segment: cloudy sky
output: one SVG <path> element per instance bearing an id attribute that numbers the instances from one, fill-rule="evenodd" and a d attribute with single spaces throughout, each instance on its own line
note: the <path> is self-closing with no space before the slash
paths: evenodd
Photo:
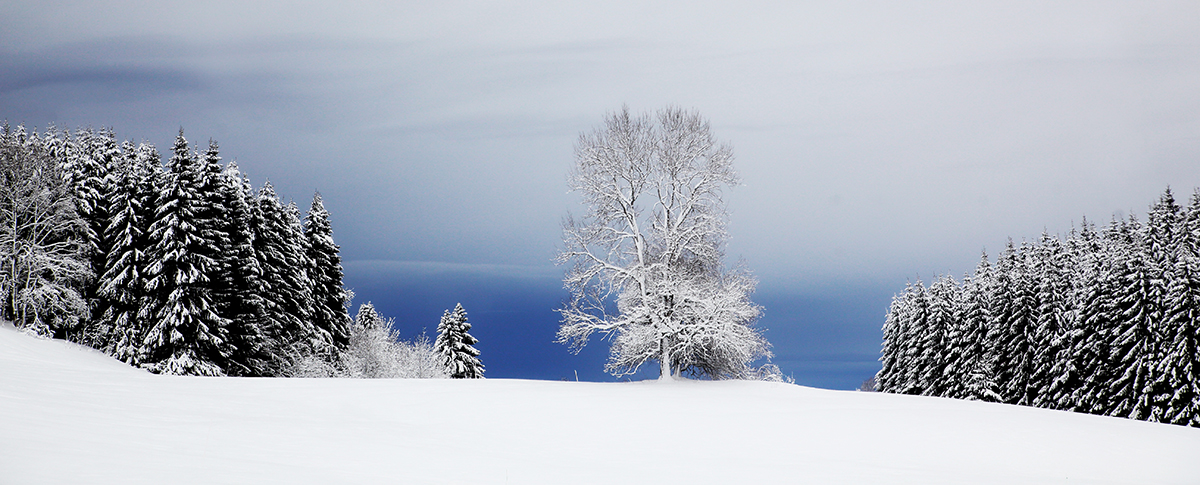
<path id="1" fill-rule="evenodd" d="M 912 279 L 970 271 L 983 249 L 993 253 L 1007 241 L 1066 231 L 1083 216 L 1105 222 L 1114 214 L 1140 214 L 1167 185 L 1186 198 L 1200 181 L 1200 2 L 790 2 L 768 3 L 525 2 L 521 7 L 491 2 L 9 2 L 0 18 L 0 119 L 33 127 L 113 127 L 118 136 L 167 147 L 179 127 L 196 143 L 216 138 L 227 161 L 236 159 L 257 185 L 267 179 L 304 207 L 317 189 L 325 196 L 357 302 L 372 300 L 409 336 L 434 328 L 442 310 L 461 300 L 471 316 L 491 377 L 603 379 L 604 342 L 596 342 L 578 357 L 551 342 L 558 318 L 552 310 L 566 295 L 551 259 L 560 240 L 559 219 L 579 203 L 564 187 L 575 140 L 623 105 L 642 113 L 671 105 L 697 110 L 710 120 L 717 137 L 733 146 L 744 185 L 729 192 L 733 257 L 742 257 L 762 280 L 755 300 L 767 307 L 763 321 L 781 367 L 803 384 L 851 389 L 876 370 L 881 326 L 890 297 Z"/>

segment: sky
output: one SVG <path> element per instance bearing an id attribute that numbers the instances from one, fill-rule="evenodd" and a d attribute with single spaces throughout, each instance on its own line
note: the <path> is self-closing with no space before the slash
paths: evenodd
<path id="1" fill-rule="evenodd" d="M 567 296 L 552 258 L 561 241 L 561 217 L 582 208 L 565 184 L 576 140 L 624 105 L 637 114 L 676 105 L 709 118 L 716 138 L 732 145 L 743 184 L 726 193 L 730 214 L 730 260 L 743 259 L 761 280 L 754 300 L 765 307 L 764 326 L 778 365 L 803 385 L 853 389 L 877 370 L 882 326 L 889 299 L 910 281 L 971 271 L 983 250 L 993 254 L 1007 242 L 1066 232 L 1083 217 L 1103 222 L 1115 215 L 1140 214 L 1168 186 L 1184 199 L 1200 184 L 1200 5 L 1198 2 L 662 2 L 523 2 L 520 6 L 488 2 L 7 2 L 0 18 L 0 119 L 32 127 L 112 127 L 118 137 L 168 147 L 180 127 L 193 143 L 216 139 L 226 160 L 236 160 L 256 186 L 267 180 L 304 208 L 318 190 L 330 211 L 356 304 L 371 300 L 408 337 L 435 330 L 440 313 L 461 301 L 469 314 L 489 377 L 602 380 L 607 343 L 595 340 L 578 356 L 553 341 L 559 318 L 553 311 Z"/>

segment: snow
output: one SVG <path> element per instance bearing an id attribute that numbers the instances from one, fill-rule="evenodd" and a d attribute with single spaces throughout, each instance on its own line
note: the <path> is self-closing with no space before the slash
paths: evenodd
<path id="1" fill-rule="evenodd" d="M 133 369 L 98 352 L 57 341 L 37 339 L 0 326 L 0 483 L 8 484 L 419 483 L 1023 483 L 1200 483 L 1200 429 L 1005 405 L 925 397 L 824 390 L 766 382 L 693 382 L 588 383 L 495 379 L 287 379 L 160 376 Z"/>

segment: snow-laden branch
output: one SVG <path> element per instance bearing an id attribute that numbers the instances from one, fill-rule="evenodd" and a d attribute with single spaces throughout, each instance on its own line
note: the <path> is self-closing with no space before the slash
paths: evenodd
<path id="1" fill-rule="evenodd" d="M 597 332 L 612 340 L 612 354 L 606 370 L 618 376 L 635 372 L 648 362 L 658 360 L 663 376 L 685 371 L 717 378 L 742 376 L 747 363 L 770 354 L 759 330 L 752 326 L 762 311 L 748 299 L 756 283 L 745 270 L 727 270 L 723 265 L 727 213 L 721 189 L 738 184 L 730 147 L 716 143 L 707 122 L 697 114 L 668 107 L 655 117 L 630 115 L 627 109 L 608 117 L 603 127 L 580 137 L 576 147 L 576 163 L 567 180 L 570 189 L 580 194 L 587 209 L 581 218 L 566 217 L 563 224 L 564 247 L 555 260 L 560 264 L 572 264 L 563 281 L 573 298 L 558 310 L 563 317 L 557 340 L 577 351 Z"/>
<path id="2" fill-rule="evenodd" d="M 48 333 L 52 327 L 74 327 L 87 311 L 87 306 L 79 291 L 82 284 L 93 277 L 90 267 L 85 262 L 84 248 L 78 235 L 86 233 L 86 226 L 78 214 L 61 169 L 37 136 L 27 136 L 22 126 L 14 130 L 5 125 L 0 133 L 0 294 L 4 304 L 0 314 L 37 333 Z"/>

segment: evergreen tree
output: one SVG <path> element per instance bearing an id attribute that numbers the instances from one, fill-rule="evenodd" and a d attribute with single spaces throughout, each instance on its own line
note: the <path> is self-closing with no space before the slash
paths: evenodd
<path id="1" fill-rule="evenodd" d="M 1084 282 L 1078 309 L 1079 334 L 1073 337 L 1072 357 L 1079 381 L 1073 389 L 1069 410 L 1094 414 L 1108 414 L 1111 390 L 1109 386 L 1116 371 L 1115 365 L 1110 361 L 1111 348 L 1117 320 L 1114 300 L 1118 284 L 1113 257 L 1120 249 L 1106 236 L 1096 244 L 1101 245 L 1082 257 L 1077 279 Z M 1105 233 L 1112 231 L 1116 224 L 1114 220 Z"/>
<path id="2" fill-rule="evenodd" d="M 323 331 L 328 333 L 333 344 L 341 349 L 349 343 L 350 321 L 348 309 L 352 295 L 343 287 L 343 273 L 339 252 L 339 246 L 334 243 L 329 213 L 324 207 L 319 192 L 314 197 L 305 220 L 305 236 L 308 243 L 308 259 L 311 264 L 309 271 L 312 281 L 313 304 L 312 309 L 313 324 Z"/>
<path id="3" fill-rule="evenodd" d="M 228 230 L 229 222 L 226 194 L 223 190 L 221 159 L 217 142 L 210 139 L 207 149 L 199 155 L 195 168 L 196 172 L 197 191 L 199 197 L 194 216 L 193 225 L 204 240 L 209 242 L 203 248 L 212 252 L 204 254 L 215 262 L 208 284 L 208 289 L 221 315 L 226 317 L 227 303 L 231 298 L 230 292 L 232 287 L 231 279 L 233 247 Z"/>
<path id="4" fill-rule="evenodd" d="M 103 271 L 109 249 L 104 237 L 105 229 L 109 220 L 109 203 L 113 198 L 115 187 L 113 174 L 122 156 L 114 135 L 109 129 L 96 132 L 89 129 L 77 133 L 74 140 L 67 140 L 67 157 L 64 161 L 67 172 L 66 176 L 71 186 L 78 212 L 87 224 L 84 237 L 93 271 L 98 275 Z M 94 298 L 94 291 L 89 291 L 88 299 Z"/>
<path id="5" fill-rule="evenodd" d="M 1156 401 L 1160 410 L 1150 419 L 1162 422 L 1200 427 L 1200 353 L 1197 348 L 1197 338 L 1200 331 L 1200 259 L 1193 254 L 1184 253 L 1176 260 L 1171 279 L 1163 325 L 1163 358 L 1157 367 L 1153 393 L 1161 397 Z"/>
<path id="6" fill-rule="evenodd" d="M 258 294 L 262 296 L 266 319 L 266 326 L 274 339 L 280 346 L 280 351 L 292 358 L 308 354 L 328 354 L 327 342 L 310 320 L 311 283 L 307 270 L 309 266 L 304 245 L 305 241 L 302 230 L 295 230 L 299 224 L 292 211 L 280 202 L 271 184 L 267 182 L 259 191 L 253 211 L 252 224 L 254 231 L 253 248 L 262 272 Z"/>
<path id="7" fill-rule="evenodd" d="M 1200 254 L 1200 188 L 1196 188 L 1190 200 L 1188 208 L 1184 212 L 1181 222 L 1181 239 L 1180 243 L 1185 247 L 1190 254 Z"/>
<path id="8" fill-rule="evenodd" d="M 113 199 L 114 182 L 112 174 L 122 157 L 112 132 L 108 130 L 94 131 L 90 129 L 77 132 L 73 137 L 68 131 L 48 139 L 48 148 L 56 156 L 78 214 L 84 222 L 78 237 L 83 244 L 89 269 L 95 275 L 99 276 L 103 272 L 109 248 L 104 234 L 108 219 L 108 204 Z M 97 299 L 95 283 L 81 288 L 90 312 L 81 331 L 70 336 L 73 341 L 87 343 L 91 329 L 86 323 L 98 317 L 102 308 Z"/>
<path id="9" fill-rule="evenodd" d="M 1060 245 L 1063 263 L 1061 279 L 1039 286 L 1040 301 L 1053 303 L 1043 306 L 1039 313 L 1040 338 L 1045 338 L 1045 329 L 1052 325 L 1059 325 L 1058 329 L 1050 343 L 1055 350 L 1040 353 L 1041 356 L 1055 355 L 1047 371 L 1045 360 L 1038 359 L 1039 372 L 1036 378 L 1043 388 L 1036 405 L 1056 409 L 1070 410 L 1075 406 L 1073 393 L 1080 383 L 1080 374 L 1077 367 L 1077 357 L 1075 353 L 1084 330 L 1080 310 L 1089 284 L 1093 282 L 1078 275 L 1084 270 L 1084 246 L 1081 242 L 1084 233 L 1090 236 L 1091 232 L 1085 217 L 1083 221 L 1083 234 L 1072 229 L 1065 241 Z M 1057 303 L 1065 304 L 1063 315 L 1047 320 Z M 1048 295 L 1057 290 L 1060 295 Z"/>
<path id="10" fill-rule="evenodd" d="M 472 346 L 479 342 L 467 332 L 471 329 L 471 325 L 467 320 L 467 315 L 461 304 L 457 304 L 453 312 L 447 310 L 442 317 L 438 327 L 438 336 L 434 345 L 435 351 L 440 355 L 452 378 L 482 378 L 484 373 L 484 367 L 478 358 L 481 353 Z"/>
<path id="11" fill-rule="evenodd" d="M 1111 385 L 1112 389 L 1110 415 L 1144 420 L 1149 417 L 1151 409 L 1150 397 L 1147 391 L 1150 386 L 1156 353 L 1154 342 L 1154 327 L 1161 314 L 1158 307 L 1154 269 L 1143 246 L 1144 242 L 1137 220 L 1131 217 L 1129 222 L 1121 224 L 1115 234 L 1119 245 L 1124 248 L 1116 266 L 1118 285 L 1114 300 L 1116 316 L 1116 323 L 1109 357 L 1119 371 Z"/>
<path id="12" fill-rule="evenodd" d="M 181 129 L 165 174 L 158 153 L 149 145 L 118 144 L 111 130 L 35 134 L 13 133 L 5 126 L 3 140 L 36 145 L 39 159 L 52 165 L 29 177 L 14 157 L 12 181 L 55 180 L 59 189 L 38 192 L 53 201 L 45 206 L 71 216 L 69 221 L 57 225 L 48 244 L 81 260 L 79 266 L 48 252 L 0 261 L 6 317 L 46 334 L 87 343 L 129 363 L 162 373 L 217 375 L 271 375 L 284 371 L 296 355 L 327 354 L 348 342 L 350 321 L 346 308 L 352 294 L 341 286 L 343 276 L 329 218 L 318 196 L 305 223 L 294 204 L 282 205 L 269 186 L 257 197 L 234 164 L 223 172 L 217 143 L 212 141 L 203 153 L 191 152 Z M 17 253 L 22 233 L 0 239 Z M 17 189 L 3 213 L 18 213 Z"/>
<path id="13" fill-rule="evenodd" d="M 919 384 L 924 395 L 937 396 L 944 396 L 948 380 L 945 374 L 949 362 L 948 349 L 953 344 L 947 337 L 951 328 L 955 326 L 954 314 L 957 303 L 957 285 L 951 277 L 947 275 L 936 278 L 930 286 L 928 294 L 929 308 L 925 329 L 919 336 L 922 340 L 921 346 Z"/>
<path id="14" fill-rule="evenodd" d="M 306 324 L 306 329 L 313 348 L 321 352 L 329 352 L 337 348 L 329 331 L 315 325 L 313 318 L 313 282 L 311 270 L 313 265 L 308 256 L 310 252 L 309 242 L 305 235 L 301 212 L 295 202 L 290 202 L 284 206 L 286 226 L 286 237 L 289 263 L 292 269 L 298 297 L 290 299 L 287 308 Z"/>
<path id="15" fill-rule="evenodd" d="M 1069 274 L 1069 256 L 1059 239 L 1043 232 L 1040 243 L 1032 251 L 1032 264 L 1030 268 L 1036 275 L 1034 279 L 1037 306 L 1035 323 L 1031 333 L 1031 363 L 1032 373 L 1028 386 L 1031 396 L 1030 404 L 1037 407 L 1058 408 L 1054 386 L 1058 362 L 1070 360 L 1068 330 L 1073 319 L 1070 298 L 1071 288 Z"/>
<path id="16" fill-rule="evenodd" d="M 218 314 L 207 285 L 220 264 L 210 256 L 217 250 L 214 244 L 195 224 L 197 211 L 201 209 L 201 200 L 198 161 L 190 152 L 181 129 L 174 146 L 174 154 L 170 160 L 166 186 L 160 195 L 155 219 L 150 229 L 151 264 L 148 268 L 147 288 L 149 299 L 143 317 L 149 319 L 142 365 L 156 373 L 187 375 L 221 375 L 225 372 L 222 365 L 229 355 L 227 321 Z"/>
<path id="17" fill-rule="evenodd" d="M 386 328 L 391 326 L 391 322 L 384 319 L 377 311 L 371 302 L 366 302 L 359 307 L 355 317 L 354 324 L 359 327 L 371 329 Z"/>
<path id="18" fill-rule="evenodd" d="M 994 274 L 995 278 L 991 299 L 994 304 L 988 338 L 994 346 L 997 391 L 1004 402 L 1017 404 L 1024 400 L 1026 387 L 1030 373 L 1027 359 L 1029 353 L 1027 332 L 1032 323 L 1032 312 L 1029 305 L 1032 301 L 1031 288 L 1026 276 L 1023 258 L 1010 239 L 1005 250 L 997 260 Z"/>
<path id="19" fill-rule="evenodd" d="M 966 288 L 972 284 L 972 278 L 967 274 L 960 285 L 956 285 L 951 288 L 953 295 L 950 321 L 947 327 L 944 342 L 944 365 L 941 397 L 964 398 L 966 394 L 966 383 L 969 377 L 969 369 L 965 367 L 968 344 L 965 340 L 968 329 L 966 319 L 968 306 Z"/>
<path id="20" fill-rule="evenodd" d="M 925 350 L 923 336 L 928 325 L 929 304 L 928 293 L 923 283 L 919 279 L 905 294 L 905 302 L 902 307 L 901 326 L 902 340 L 908 344 L 902 348 L 899 358 L 900 365 L 902 372 L 899 377 L 899 386 L 896 392 L 907 394 L 915 394 L 919 395 L 924 393 L 921 377 L 924 373 L 922 356 Z"/>
<path id="21" fill-rule="evenodd" d="M 265 297 L 266 291 L 262 281 L 263 270 L 255 249 L 255 238 L 253 225 L 255 198 L 250 182 L 231 161 L 216 180 L 225 215 L 222 231 L 228 235 L 228 246 L 224 255 L 224 287 L 218 293 L 218 312 L 232 322 L 230 338 L 234 348 L 228 371 L 231 375 L 248 376 L 266 376 L 278 374 L 287 363 L 279 357 L 282 352 L 276 340 L 282 332 L 272 326 L 267 314 Z"/>
<path id="22" fill-rule="evenodd" d="M 881 369 L 876 376 L 877 389 L 881 392 L 896 392 L 900 385 L 902 366 L 900 355 L 907 343 L 903 339 L 901 324 L 901 313 L 904 300 L 901 295 L 893 295 L 892 301 L 885 319 L 885 323 L 882 330 L 883 334 L 883 341 L 881 355 Z M 905 293 L 909 291 L 911 284 L 906 288 Z"/>
<path id="23" fill-rule="evenodd" d="M 964 328 L 962 341 L 961 364 L 964 377 L 963 384 L 963 399 L 997 401 L 1001 400 L 995 381 L 995 365 L 996 357 L 993 342 L 989 340 L 991 320 L 990 305 L 992 278 L 992 270 L 985 252 L 976 268 L 974 279 L 964 280 L 962 324 Z"/>
<path id="24" fill-rule="evenodd" d="M 1188 299 L 1179 293 L 1185 293 L 1186 282 L 1175 283 L 1176 278 L 1186 277 L 1186 265 L 1178 265 L 1179 260 L 1186 257 L 1186 249 L 1182 208 L 1176 204 L 1172 192 L 1167 188 L 1160 198 L 1149 210 L 1147 224 L 1143 227 L 1144 241 L 1142 249 L 1146 254 L 1150 276 L 1148 297 L 1155 312 L 1148 330 L 1150 334 L 1149 360 L 1152 366 L 1143 393 L 1149 400 L 1148 420 L 1156 422 L 1167 421 L 1166 413 L 1175 390 L 1171 385 L 1173 370 L 1169 366 L 1168 354 L 1176 343 L 1176 325 L 1191 326 L 1180 321 L 1187 318 L 1182 315 L 1171 315 L 1174 306 L 1180 302 L 1179 298 Z M 1183 285 L 1174 289 L 1176 294 L 1171 293 L 1176 284 Z M 1185 341 L 1178 344 L 1186 346 Z"/>
<path id="25" fill-rule="evenodd" d="M 109 220 L 104 236 L 109 248 L 102 275 L 97 282 L 98 309 L 99 317 L 92 328 L 89 344 L 131 365 L 141 365 L 144 336 L 147 330 L 144 320 L 138 318 L 147 302 L 146 280 L 150 263 L 148 251 L 150 244 L 149 233 L 158 192 L 154 184 L 161 167 L 158 152 L 151 146 L 143 145 L 136 148 L 128 141 L 122 150 L 126 160 L 115 173 L 116 185 L 109 206 Z"/>

